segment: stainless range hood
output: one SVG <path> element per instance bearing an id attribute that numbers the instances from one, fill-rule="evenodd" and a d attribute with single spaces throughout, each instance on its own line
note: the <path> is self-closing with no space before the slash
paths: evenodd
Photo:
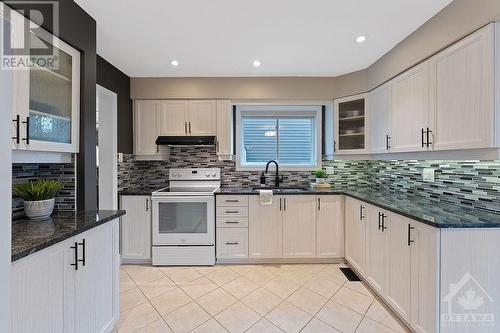
<path id="1" fill-rule="evenodd" d="M 155 145 L 179 146 L 214 146 L 216 141 L 215 136 L 159 136 L 156 140 Z"/>

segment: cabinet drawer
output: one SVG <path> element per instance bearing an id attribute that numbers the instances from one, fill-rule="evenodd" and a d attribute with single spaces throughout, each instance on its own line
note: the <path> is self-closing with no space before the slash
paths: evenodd
<path id="1" fill-rule="evenodd" d="M 248 218 L 246 217 L 217 217 L 217 227 L 222 227 L 231 228 L 240 227 L 247 228 L 248 226 Z"/>
<path id="2" fill-rule="evenodd" d="M 248 196 L 244 195 L 230 195 L 232 196 L 226 195 L 222 195 L 224 196 L 217 196 L 217 206 L 225 207 L 228 206 L 248 206 Z"/>
<path id="3" fill-rule="evenodd" d="M 248 207 L 217 207 L 217 217 L 248 217 Z"/>
<path id="4" fill-rule="evenodd" d="M 248 258 L 248 229 L 244 228 L 217 228 L 216 246 L 217 250 L 217 258 Z"/>

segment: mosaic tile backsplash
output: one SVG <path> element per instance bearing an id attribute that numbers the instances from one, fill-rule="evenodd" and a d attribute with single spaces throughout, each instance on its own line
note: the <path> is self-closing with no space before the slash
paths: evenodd
<path id="1" fill-rule="evenodd" d="M 323 161 L 323 167 L 329 166 L 335 169 L 334 175 L 330 175 L 328 180 L 335 188 L 366 187 L 376 188 L 394 193 L 408 193 L 431 198 L 437 200 L 500 213 L 500 161 L 422 161 L 412 160 L 372 161 L 363 160 L 359 161 Z M 260 172 L 242 172 L 236 171 L 235 161 L 218 161 L 214 147 L 172 147 L 169 161 L 139 161 L 132 155 L 124 155 L 124 162 L 118 164 L 119 189 L 129 189 L 138 187 L 155 189 L 168 185 L 168 168 L 197 167 L 217 167 L 221 169 L 223 187 L 250 187 L 259 185 L 260 177 Z M 309 186 L 310 182 L 315 181 L 312 172 L 284 172 L 283 174 L 285 181 L 285 186 Z M 422 173 L 423 168 L 435 168 L 435 183 L 423 182 Z M 271 174 L 268 178 L 269 185 L 273 180 Z"/>
<path id="2" fill-rule="evenodd" d="M 13 164 L 12 169 L 12 184 L 22 183 L 38 179 L 56 179 L 62 182 L 63 187 L 56 197 L 55 206 L 54 210 L 59 211 L 73 211 L 76 207 L 76 175 L 74 157 L 72 163 L 36 164 L 31 163 L 27 164 Z M 13 220 L 24 217 L 23 199 L 14 197 L 12 201 L 12 216 Z"/>

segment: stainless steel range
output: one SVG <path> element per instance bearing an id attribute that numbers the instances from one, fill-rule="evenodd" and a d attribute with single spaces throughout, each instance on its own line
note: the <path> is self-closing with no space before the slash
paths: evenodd
<path id="1" fill-rule="evenodd" d="M 220 169 L 215 168 L 207 169 L 169 169 L 170 186 L 152 193 L 153 234 L 152 265 L 215 265 L 215 197 L 214 193 L 221 185 Z"/>

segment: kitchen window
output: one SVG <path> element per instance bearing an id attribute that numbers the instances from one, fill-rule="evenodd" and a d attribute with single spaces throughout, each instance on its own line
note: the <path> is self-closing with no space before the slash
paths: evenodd
<path id="1" fill-rule="evenodd" d="M 238 106 L 236 119 L 237 159 L 237 170 L 262 170 L 268 161 L 275 160 L 279 163 L 282 170 L 303 171 L 314 170 L 320 166 L 321 160 L 320 144 L 321 140 L 321 106 L 262 106 Z"/>

